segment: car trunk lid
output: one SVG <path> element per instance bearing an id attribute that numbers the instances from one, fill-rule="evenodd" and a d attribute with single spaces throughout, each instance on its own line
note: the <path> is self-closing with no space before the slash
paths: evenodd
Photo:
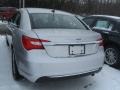
<path id="1" fill-rule="evenodd" d="M 44 39 L 49 41 L 51 42 L 42 42 L 43 45 L 48 55 L 52 57 L 70 57 L 81 56 L 91 54 L 97 53 L 97 52 L 99 45 L 97 40 L 100 38 L 100 35 L 92 31 L 88 30 L 72 29 L 34 29 L 33 31 L 35 32 L 39 39 Z"/>

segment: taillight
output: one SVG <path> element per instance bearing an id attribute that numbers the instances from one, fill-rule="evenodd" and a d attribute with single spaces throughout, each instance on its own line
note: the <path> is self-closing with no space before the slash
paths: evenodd
<path id="1" fill-rule="evenodd" d="M 101 38 L 97 39 L 98 42 L 99 40 L 99 46 L 103 46 L 104 45 L 102 36 Z"/>
<path id="2" fill-rule="evenodd" d="M 39 49 L 44 49 L 44 47 L 42 43 L 43 42 L 48 42 L 50 41 L 41 39 L 31 38 L 27 36 L 22 36 L 22 41 L 23 45 L 26 50 Z"/>

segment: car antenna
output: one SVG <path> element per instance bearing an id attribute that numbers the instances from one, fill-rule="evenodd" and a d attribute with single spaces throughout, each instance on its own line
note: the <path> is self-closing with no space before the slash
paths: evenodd
<path id="1" fill-rule="evenodd" d="M 52 9 L 52 12 L 54 16 L 55 10 L 56 9 Z"/>
<path id="2" fill-rule="evenodd" d="M 54 17 L 55 11 L 55 3 L 54 2 L 52 4 L 53 8 L 52 11 Z"/>

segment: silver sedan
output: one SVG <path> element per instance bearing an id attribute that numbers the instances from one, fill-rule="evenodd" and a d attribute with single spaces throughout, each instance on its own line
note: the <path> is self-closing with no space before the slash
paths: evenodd
<path id="1" fill-rule="evenodd" d="M 92 31 L 82 21 L 78 19 L 72 14 L 65 12 L 57 10 L 48 9 L 32 8 L 26 8 L 22 9 L 19 9 L 12 18 L 7 26 L 11 32 L 11 35 L 6 35 L 6 39 L 7 45 L 11 48 L 12 54 L 12 68 L 13 76 L 15 80 L 19 80 L 22 76 L 33 82 L 37 80 L 42 77 L 47 77 L 51 78 L 62 77 L 72 76 L 84 74 L 88 74 L 89 75 L 94 74 L 99 71 L 100 71 L 103 65 L 104 59 L 103 41 L 101 35 L 97 33 Z"/>

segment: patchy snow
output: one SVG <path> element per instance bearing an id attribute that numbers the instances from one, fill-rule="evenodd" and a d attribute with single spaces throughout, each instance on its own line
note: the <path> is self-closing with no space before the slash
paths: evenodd
<path id="1" fill-rule="evenodd" d="M 25 79 L 18 82 L 14 81 L 11 74 L 11 55 L 10 51 L 7 47 L 5 42 L 5 38 L 4 36 L 0 36 L 0 68 L 0 90 L 120 90 L 120 71 L 116 69 L 110 67 L 106 65 L 104 65 L 104 67 L 102 71 L 94 76 L 95 77 L 90 76 L 78 78 L 65 79 L 55 80 L 44 80 L 40 81 L 37 83 L 32 83 L 26 80 Z"/>

